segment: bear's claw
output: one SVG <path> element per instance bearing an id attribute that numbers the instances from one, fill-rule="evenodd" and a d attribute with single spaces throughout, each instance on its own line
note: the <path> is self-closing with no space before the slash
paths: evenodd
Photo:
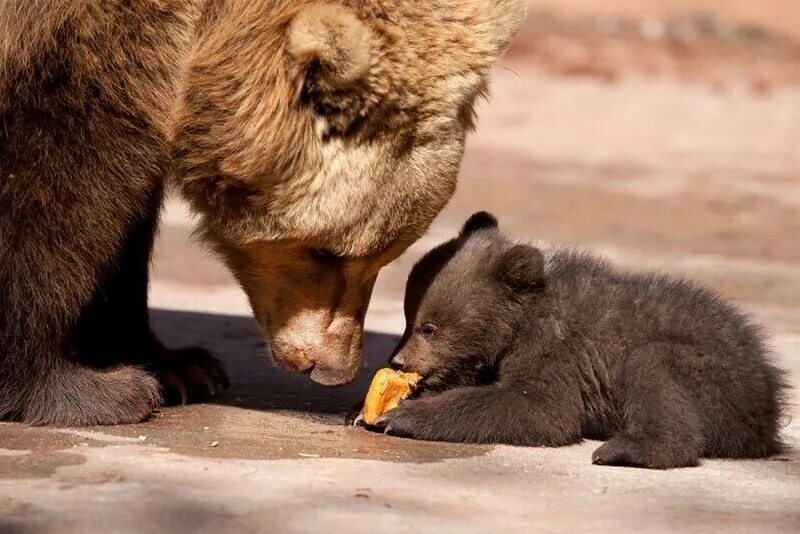
<path id="1" fill-rule="evenodd" d="M 193 347 L 175 350 L 165 350 L 162 357 L 152 365 L 152 370 L 159 380 L 164 394 L 165 404 L 183 404 L 207 400 L 230 387 L 230 383 L 222 363 L 214 357 L 205 349 Z"/>

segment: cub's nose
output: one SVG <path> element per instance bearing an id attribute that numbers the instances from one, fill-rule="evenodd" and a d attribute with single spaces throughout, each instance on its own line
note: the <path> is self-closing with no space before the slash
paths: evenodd
<path id="1" fill-rule="evenodd" d="M 405 366 L 405 358 L 401 352 L 391 357 L 390 361 L 390 365 L 393 369 L 398 370 L 403 370 Z"/>

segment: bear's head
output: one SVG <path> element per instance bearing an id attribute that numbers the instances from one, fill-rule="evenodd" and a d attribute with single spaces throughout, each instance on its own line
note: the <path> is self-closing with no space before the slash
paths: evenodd
<path id="1" fill-rule="evenodd" d="M 426 389 L 437 390 L 490 383 L 494 379 L 501 359 L 520 337 L 519 332 L 545 286 L 544 257 L 540 249 L 524 244 L 517 244 L 503 237 L 498 231 L 496 219 L 488 213 L 480 212 L 473 215 L 465 224 L 459 236 L 431 250 L 413 267 L 407 282 L 405 302 L 406 329 L 390 360 L 392 367 L 422 374 Z"/>
<path id="2" fill-rule="evenodd" d="M 200 233 L 215 246 L 243 286 L 279 366 L 310 374 L 315 381 L 332 386 L 353 380 L 360 366 L 363 320 L 378 271 L 420 237 L 453 194 L 467 131 L 473 126 L 473 103 L 486 87 L 491 64 L 501 54 L 523 19 L 525 0 L 338 1 L 332 2 L 257 0 L 207 13 L 197 31 L 197 44 L 186 66 L 180 107 L 172 130 L 176 179 L 200 218 Z"/>

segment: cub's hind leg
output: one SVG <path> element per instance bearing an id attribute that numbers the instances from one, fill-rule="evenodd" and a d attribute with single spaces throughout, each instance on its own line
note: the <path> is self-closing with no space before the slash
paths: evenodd
<path id="1" fill-rule="evenodd" d="M 693 466 L 697 465 L 703 451 L 703 435 L 702 420 L 691 394 L 674 378 L 668 362 L 682 357 L 692 347 L 668 343 L 653 343 L 638 348 L 630 354 L 616 378 L 615 388 L 622 417 L 622 429 L 593 453 L 592 460 L 594 464 L 609 465 L 624 465 L 660 469 Z"/>

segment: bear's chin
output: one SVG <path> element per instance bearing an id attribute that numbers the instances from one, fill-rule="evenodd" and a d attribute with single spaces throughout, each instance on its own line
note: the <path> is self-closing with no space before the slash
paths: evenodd
<path id="1" fill-rule="evenodd" d="M 315 366 L 311 371 L 309 375 L 312 381 L 325 386 L 336 386 L 345 385 L 353 381 L 357 375 L 358 367 L 354 371 L 330 368 L 319 366 Z"/>

